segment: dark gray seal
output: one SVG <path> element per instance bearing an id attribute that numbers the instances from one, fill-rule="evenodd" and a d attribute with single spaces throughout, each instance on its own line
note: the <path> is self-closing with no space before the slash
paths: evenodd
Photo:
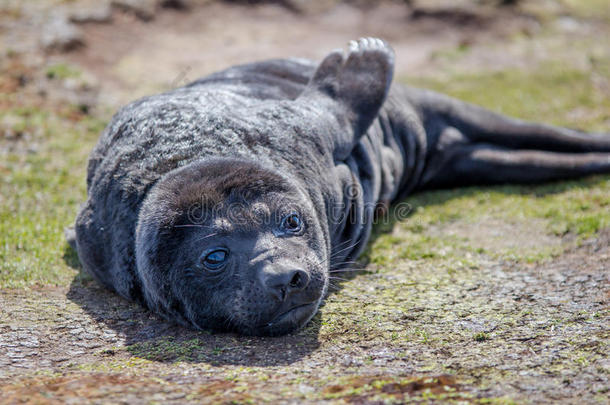
<path id="1" fill-rule="evenodd" d="M 396 85 L 391 87 L 394 59 L 392 50 L 380 39 L 364 39 L 351 43 L 349 52 L 334 51 L 318 65 L 302 59 L 274 60 L 233 67 L 170 92 L 141 99 L 119 110 L 105 130 L 90 157 L 87 177 L 88 197 L 75 222 L 75 245 L 83 267 L 105 286 L 167 318 L 187 326 L 261 335 L 284 334 L 304 325 L 314 315 L 327 290 L 329 270 L 358 257 L 369 238 L 376 206 L 397 200 L 414 191 L 435 187 L 514 182 L 530 183 L 610 171 L 610 137 L 515 120 L 433 92 Z"/>

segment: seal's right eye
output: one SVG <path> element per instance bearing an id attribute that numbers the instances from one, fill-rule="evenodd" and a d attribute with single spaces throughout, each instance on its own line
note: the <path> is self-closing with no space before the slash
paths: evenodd
<path id="1" fill-rule="evenodd" d="M 200 260 L 202 265 L 208 270 L 212 271 L 216 271 L 221 270 L 224 266 L 227 260 L 229 255 L 229 251 L 224 248 L 215 248 L 207 251 L 202 255 Z"/>
<path id="2" fill-rule="evenodd" d="M 292 213 L 282 219 L 280 226 L 284 231 L 295 234 L 300 232 L 303 226 L 302 221 L 297 213 Z"/>

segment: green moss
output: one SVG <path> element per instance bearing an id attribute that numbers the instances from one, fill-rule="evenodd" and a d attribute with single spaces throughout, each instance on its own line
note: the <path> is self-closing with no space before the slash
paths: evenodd
<path id="1" fill-rule="evenodd" d="M 606 0 L 562 0 L 561 2 L 565 5 L 569 14 L 587 18 L 594 18 L 607 20 L 610 19 L 610 7 Z"/>
<path id="2" fill-rule="evenodd" d="M 225 348 L 219 347 L 210 348 L 199 339 L 177 340 L 170 336 L 152 341 L 141 342 L 128 346 L 127 351 L 133 355 L 145 359 L 155 361 L 169 361 L 173 362 L 188 361 L 212 361 L 219 356 L 223 354 Z"/>
<path id="3" fill-rule="evenodd" d="M 46 70 L 46 74 L 47 78 L 52 79 L 64 79 L 74 77 L 78 77 L 82 74 L 79 70 L 74 67 L 64 63 L 59 63 L 48 66 Z"/>
<path id="4" fill-rule="evenodd" d="M 127 358 L 129 359 L 106 361 L 98 361 L 91 363 L 82 364 L 76 367 L 79 370 L 90 372 L 108 372 L 131 371 L 143 369 L 152 365 L 150 361 L 145 359 L 134 357 Z"/>
<path id="5" fill-rule="evenodd" d="M 429 78 L 411 78 L 404 81 L 417 86 L 433 89 L 485 107 L 503 114 L 529 120 L 570 127 L 583 128 L 594 131 L 607 131 L 607 121 L 610 117 L 610 101 L 603 86 L 596 85 L 596 77 L 610 77 L 610 55 L 596 57 L 589 70 L 580 70 L 560 62 L 547 62 L 532 71 L 526 71 L 511 69 L 495 72 L 484 72 L 474 75 L 458 74 L 441 80 Z"/>
<path id="6" fill-rule="evenodd" d="M 68 284 L 75 274 L 75 270 L 69 267 L 66 262 L 74 264 L 74 253 L 69 249 L 64 237 L 64 228 L 72 224 L 78 206 L 85 198 L 85 171 L 87 156 L 103 124 L 99 120 L 76 113 L 71 110 L 56 112 L 26 108 L 19 108 L 3 113 L 25 118 L 28 122 L 26 130 L 37 128 L 41 133 L 29 147 L 37 146 L 34 151 L 19 151 L 8 153 L 0 168 L 3 174 L 0 184 L 0 194 L 2 201 L 0 205 L 0 287 L 20 287 L 36 284 Z"/>

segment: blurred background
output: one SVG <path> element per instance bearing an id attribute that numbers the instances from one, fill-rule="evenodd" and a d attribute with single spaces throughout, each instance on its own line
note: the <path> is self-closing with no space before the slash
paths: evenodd
<path id="1" fill-rule="evenodd" d="M 116 106 L 140 96 L 182 85 L 201 76 L 234 64 L 275 57 L 301 57 L 319 60 L 331 49 L 342 47 L 351 39 L 363 36 L 378 36 L 388 41 L 397 52 L 397 80 L 409 77 L 430 77 L 439 79 L 442 75 L 504 70 L 509 68 L 532 69 L 549 60 L 580 69 L 587 69 L 591 63 L 607 63 L 610 50 L 609 35 L 610 6 L 606 0 L 324 0 L 229 1 L 208 0 L 1 0 L 0 19 L 3 82 L 14 80 L 20 88 L 33 84 L 47 96 L 81 106 L 88 111 L 100 102 Z"/>

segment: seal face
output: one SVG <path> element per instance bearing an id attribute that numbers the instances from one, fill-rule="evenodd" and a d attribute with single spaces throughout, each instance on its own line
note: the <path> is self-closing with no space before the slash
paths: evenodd
<path id="1" fill-rule="evenodd" d="M 190 327 L 234 331 L 245 334 L 270 335 L 287 333 L 304 325 L 314 316 L 327 290 L 329 273 L 356 259 L 367 243 L 376 209 L 419 189 L 460 185 L 542 181 L 610 172 L 610 137 L 515 120 L 436 93 L 392 84 L 394 53 L 382 40 L 368 38 L 351 42 L 349 52 L 333 51 L 318 65 L 302 60 L 275 60 L 234 67 L 169 92 L 141 99 L 121 109 L 104 131 L 90 157 L 87 178 L 88 197 L 76 220 L 74 245 L 84 268 L 105 286 L 169 319 Z"/>
<path id="2" fill-rule="evenodd" d="M 266 335 L 282 334 L 303 325 L 314 315 L 327 288 L 326 250 L 315 213 L 297 189 L 279 175 L 254 164 L 232 159 L 211 159 L 175 171 L 161 181 L 144 201 L 136 234 L 136 253 L 138 274 L 143 283 L 146 301 L 152 309 L 184 324 L 204 328 L 231 330 L 249 334 Z"/>

